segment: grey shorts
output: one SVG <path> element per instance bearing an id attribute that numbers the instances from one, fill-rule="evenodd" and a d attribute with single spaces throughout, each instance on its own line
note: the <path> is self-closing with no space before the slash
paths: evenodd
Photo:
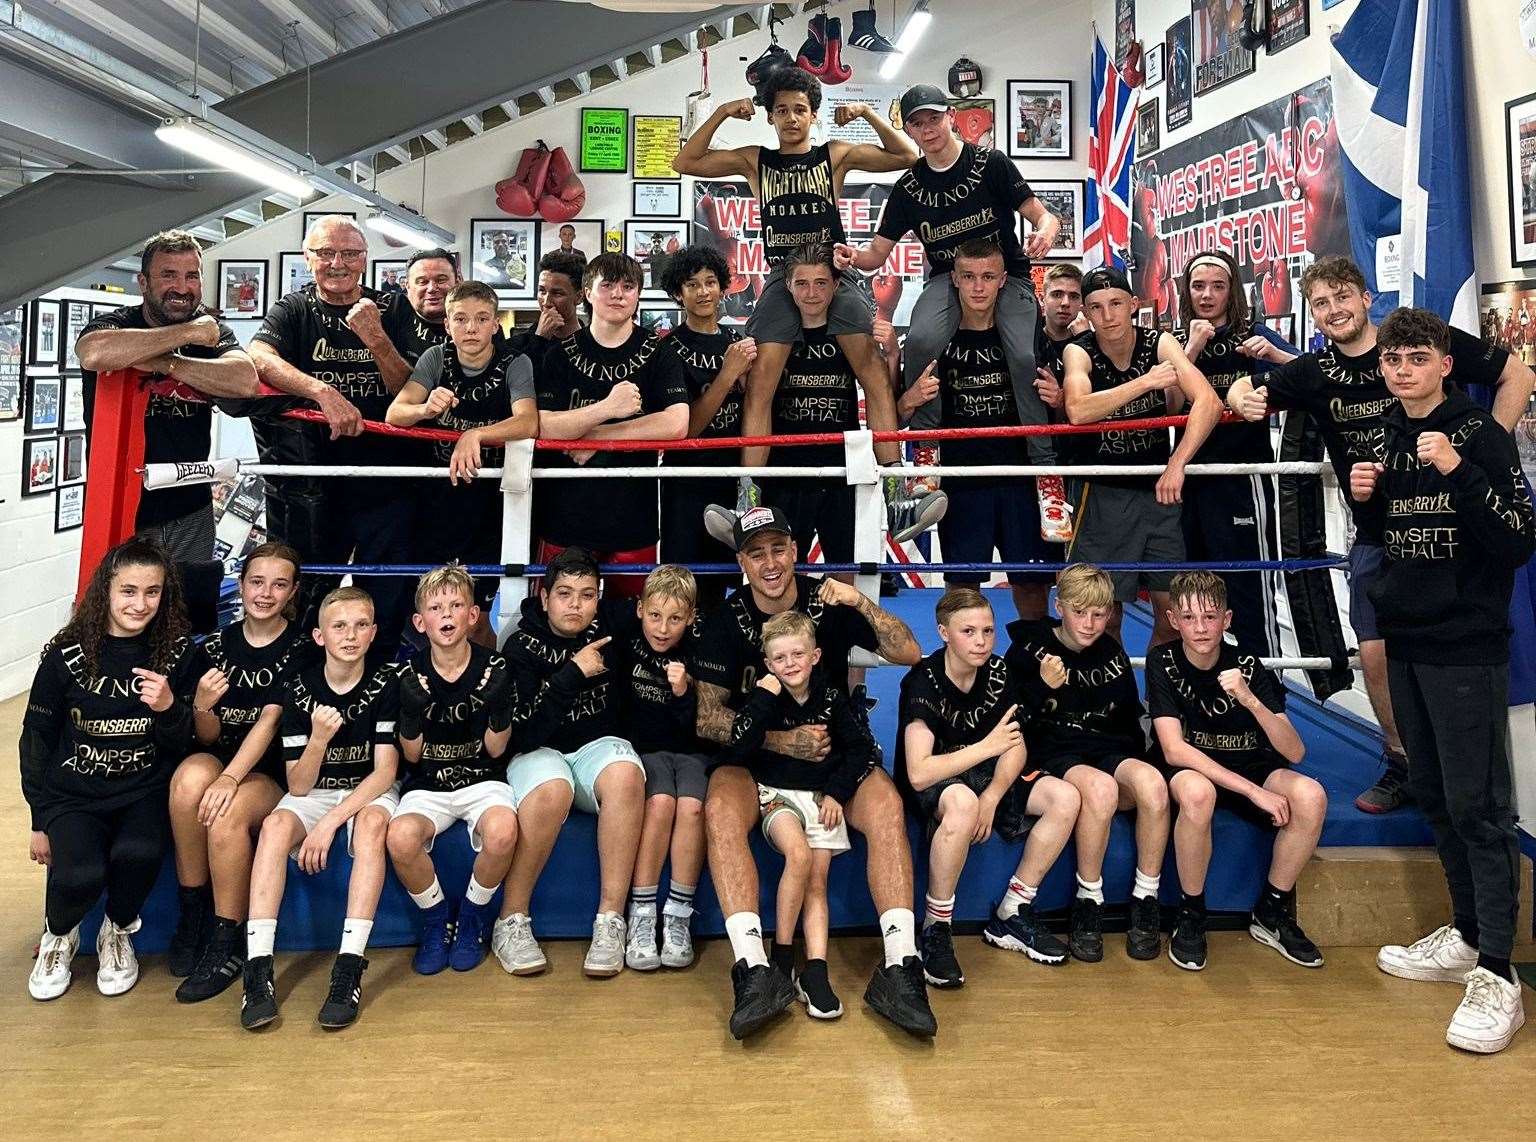
<path id="1" fill-rule="evenodd" d="M 1084 482 L 1075 491 L 1074 537 L 1067 550 L 1068 561 L 1098 564 L 1114 562 L 1182 562 L 1186 558 L 1179 505 L 1159 505 L 1153 488 L 1127 488 L 1095 482 Z M 1174 571 L 1110 571 L 1117 602 L 1135 601 L 1140 589 L 1167 591 Z"/>
<path id="2" fill-rule="evenodd" d="M 646 797 L 664 795 L 679 798 L 693 798 L 702 802 L 706 797 L 708 781 L 706 770 L 708 760 L 704 755 L 664 751 L 644 753 L 641 757 L 646 776 Z"/>
<path id="3" fill-rule="evenodd" d="M 775 268 L 770 274 L 746 324 L 745 334 L 760 343 L 791 344 L 800 338 L 802 328 L 800 314 L 787 285 L 783 269 Z M 828 312 L 828 331 L 831 336 L 872 333 L 874 311 L 871 299 L 858 288 L 853 275 L 845 274 L 839 281 Z"/>
<path id="4" fill-rule="evenodd" d="M 211 499 L 207 505 L 186 515 L 141 529 L 139 534 L 160 544 L 175 561 L 194 563 L 211 561 L 213 557 L 216 527 Z"/>
<path id="5" fill-rule="evenodd" d="M 1367 592 L 1380 577 L 1384 562 L 1384 546 L 1356 541 L 1348 552 L 1347 578 L 1349 590 L 1350 625 L 1358 642 L 1379 640 L 1381 636 L 1378 630 L 1375 607 Z"/>

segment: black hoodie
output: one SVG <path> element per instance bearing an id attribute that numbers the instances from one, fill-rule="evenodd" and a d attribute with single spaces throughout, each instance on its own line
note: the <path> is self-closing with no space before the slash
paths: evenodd
<path id="1" fill-rule="evenodd" d="M 1455 389 L 1423 419 L 1413 420 L 1399 402 L 1384 415 L 1384 469 L 1374 495 L 1385 508 L 1385 570 L 1369 590 L 1389 657 L 1412 662 L 1476 665 L 1508 662 L 1510 632 L 1508 613 L 1515 571 L 1536 552 L 1536 525 L 1515 442 L 1492 415 Z M 1423 431 L 1444 432 L 1462 461 L 1448 476 L 1417 459 L 1417 440 Z"/>
<path id="2" fill-rule="evenodd" d="M 867 726 L 856 716 L 843 692 L 827 683 L 827 675 L 819 667 L 813 671 L 805 703 L 797 702 L 785 688 L 777 695 L 755 685 L 734 719 L 731 744 L 726 747 L 725 763 L 747 767 L 757 782 L 776 788 L 822 792 L 846 806 L 877 759 L 875 746 Z M 763 744 L 766 732 L 791 730 L 808 725 L 824 725 L 830 737 L 830 753 L 820 762 L 802 760 L 766 748 Z"/>
<path id="3" fill-rule="evenodd" d="M 618 662 L 617 643 L 635 623 L 632 601 L 602 600 L 592 624 L 575 636 L 560 635 L 551 628 L 541 600 L 532 595 L 523 601 L 521 621 L 502 649 L 513 674 L 513 723 L 512 750 L 519 754 L 547 746 L 568 754 L 603 736 L 621 736 L 615 669 Z M 604 650 L 605 671 L 587 679 L 572 657 L 591 641 L 611 636 L 617 640 Z"/>

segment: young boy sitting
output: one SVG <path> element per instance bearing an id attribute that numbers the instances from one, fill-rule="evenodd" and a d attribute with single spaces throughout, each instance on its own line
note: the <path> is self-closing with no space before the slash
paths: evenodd
<path id="1" fill-rule="evenodd" d="M 1175 574 L 1170 584 L 1170 622 L 1179 638 L 1149 651 L 1146 669 L 1147 692 L 1154 727 L 1168 763 L 1175 769 L 1169 785 L 1178 810 L 1174 844 L 1183 901 L 1169 948 L 1169 959 L 1186 970 L 1202 970 L 1207 958 L 1204 883 L 1212 852 L 1211 824 L 1214 808 L 1224 807 L 1263 828 L 1277 829 L 1267 881 L 1253 911 L 1249 934 L 1303 967 L 1322 967 L 1323 957 L 1293 918 L 1295 881 L 1316 848 L 1326 812 L 1327 796 L 1321 784 L 1290 769 L 1304 757 L 1305 745 L 1285 714 L 1285 690 L 1257 658 L 1223 639 L 1232 621 L 1223 580 L 1208 571 Z"/>
<path id="2" fill-rule="evenodd" d="M 514 676 L 514 731 L 521 750 L 508 765 L 508 779 L 520 817 L 525 802 L 547 785 L 563 784 L 579 810 L 597 815 L 601 894 L 583 970 L 591 977 L 619 975 L 625 965 L 625 899 L 630 886 L 644 813 L 645 773 L 637 751 L 619 732 L 618 689 L 610 672 L 608 644 L 634 623 L 627 602 L 599 602 L 599 571 L 595 559 L 581 547 L 566 548 L 548 562 L 541 596 L 524 600 L 521 621 L 504 648 Z M 542 970 L 546 961 L 533 936 L 528 910 L 532 889 L 558 834 L 558 828 L 533 831 L 525 824 L 522 844 L 514 859 L 495 940 L 498 957 L 509 972 L 526 975 Z"/>
<path id="3" fill-rule="evenodd" d="M 345 825 L 353 859 L 340 952 L 332 971 L 329 995 L 318 1016 L 322 1028 L 339 1029 L 357 1020 L 366 961 L 363 957 L 385 875 L 385 848 L 388 823 L 398 803 L 396 726 L 398 709 L 398 672 L 392 663 L 369 670 L 364 662 L 377 630 L 371 597 L 357 586 L 332 590 L 321 602 L 313 638 L 324 650 L 324 662 L 304 671 L 289 683 L 284 695 L 281 730 L 288 791 L 263 823 L 253 865 L 241 1025 L 254 1031 L 279 1016 L 273 974 L 275 932 L 291 854 L 305 873 L 316 874 L 326 867 L 336 832 Z"/>
<path id="4" fill-rule="evenodd" d="M 1142 707 L 1130 659 L 1107 627 L 1114 612 L 1114 583 L 1109 575 L 1093 565 L 1075 564 L 1058 579 L 1058 621 L 1018 621 L 1007 627 L 1012 641 L 1007 656 L 1022 708 L 1030 713 L 1024 733 L 1031 763 L 1077 787 L 1082 802 L 1076 825 L 1077 891 L 1072 910 L 1069 944 L 1073 957 L 1088 963 L 1102 960 L 1103 863 L 1113 816 L 1118 809 L 1135 809 L 1137 860 L 1126 946 L 1127 954 L 1138 960 L 1155 959 L 1160 951 L 1158 892 L 1169 827 L 1168 787 L 1159 769 L 1145 760 L 1148 750 L 1141 722 Z"/>
<path id="5" fill-rule="evenodd" d="M 690 930 L 694 896 L 705 854 L 703 807 L 707 786 L 706 763 L 695 734 L 696 696 L 687 667 L 698 589 L 691 571 L 676 565 L 663 565 L 650 573 L 636 607 L 640 626 L 625 633 L 616 644 L 623 665 L 620 710 L 630 742 L 639 752 L 645 772 L 646 808 L 630 895 L 626 965 L 633 969 L 686 968 L 694 961 Z M 670 851 L 670 884 L 663 914 L 661 949 L 657 949 L 657 905 L 660 871 Z"/>
<path id="6" fill-rule="evenodd" d="M 786 859 L 779 888 L 772 962 L 788 978 L 795 978 L 797 995 L 813 1018 L 834 1019 L 842 1014 L 842 1004 L 830 987 L 826 962 L 828 931 L 827 873 L 832 856 L 850 848 L 843 810 L 877 761 L 874 743 L 865 723 L 854 714 L 846 696 L 817 668 L 821 656 L 813 620 L 799 611 L 787 611 L 770 618 L 762 627 L 763 654 L 770 673 L 761 678 L 735 718 L 727 763 L 746 766 L 758 783 L 764 835 Z M 821 761 L 805 761 L 764 748 L 765 733 L 814 725 L 826 727 L 830 749 Z M 804 922 L 807 962 L 797 978 L 793 970 L 793 942 L 797 920 Z"/>
<path id="7" fill-rule="evenodd" d="M 432 975 L 451 965 L 455 971 L 470 971 L 481 962 L 495 917 L 491 910 L 493 895 L 508 871 L 517 837 L 517 817 L 505 775 L 511 718 L 510 673 L 502 656 L 468 640 L 480 617 L 473 579 L 460 567 L 452 564 L 423 574 L 416 588 L 414 626 L 428 640 L 428 652 L 416 658 L 401 674 L 399 740 L 407 768 L 404 793 L 388 828 L 388 851 L 399 879 L 423 914 L 423 932 L 412 966 L 419 974 Z M 435 838 L 460 819 L 465 822 L 476 857 L 463 902 L 450 901 L 442 891 L 430 854 Z"/>
<path id="8" fill-rule="evenodd" d="M 1057 778 L 1026 769 L 1026 756 L 1008 664 L 994 653 L 996 629 L 991 607 L 976 588 L 963 586 L 946 589 L 935 610 L 942 646 L 909 671 L 901 684 L 896 779 L 930 830 L 928 895 L 920 943 L 927 982 L 938 988 L 960 988 L 965 980 L 953 948 L 952 925 L 956 888 L 971 845 L 985 842 L 994 830 L 1010 842 L 1029 835 L 1009 891 L 1023 900 L 1008 917 L 998 916 L 988 925 L 988 941 L 1046 963 L 1063 963 L 1068 949 L 1039 923 L 1032 903 L 1036 890 L 1070 837 L 1081 802 L 1076 788 Z"/>

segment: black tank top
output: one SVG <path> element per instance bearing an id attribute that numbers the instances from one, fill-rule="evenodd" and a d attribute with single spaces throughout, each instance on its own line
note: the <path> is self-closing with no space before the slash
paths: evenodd
<path id="1" fill-rule="evenodd" d="M 1250 326 L 1238 331 L 1227 326 L 1216 333 L 1193 362 L 1204 375 L 1218 397 L 1225 403 L 1230 386 L 1239 378 L 1255 376 L 1255 360 L 1238 352 L 1237 347 L 1256 331 Z M 1215 427 L 1196 458 L 1201 462 L 1271 462 L 1274 458 L 1269 422 L 1265 420 L 1235 424 L 1220 424 Z M 1255 378 L 1256 385 L 1263 382 Z"/>
<path id="2" fill-rule="evenodd" d="M 806 243 L 841 243 L 847 240 L 839 212 L 828 145 L 822 143 L 804 154 L 786 155 L 776 149 L 764 147 L 759 150 L 758 173 L 762 239 L 766 261 L 771 266 L 779 266 L 795 248 Z"/>
<path id="3" fill-rule="evenodd" d="M 512 416 L 511 401 L 506 379 L 509 367 L 522 353 L 497 336 L 492 358 L 484 369 L 472 377 L 467 375 L 459 359 L 457 349 L 451 340 L 443 343 L 443 371 L 439 384 L 450 389 L 458 399 L 458 404 L 437 417 L 437 427 L 460 432 L 497 423 Z M 433 444 L 437 462 L 444 465 L 450 462 L 454 444 L 439 440 Z M 484 446 L 482 450 L 482 462 L 492 466 L 499 463 L 503 449 L 499 446 Z"/>
<path id="4" fill-rule="evenodd" d="M 1131 465 L 1166 464 L 1171 455 L 1169 430 L 1165 428 L 1106 433 L 1088 438 L 1093 442 L 1084 448 L 1080 463 L 1102 465 Z M 1130 362 L 1124 370 L 1117 368 L 1091 333 L 1077 342 L 1090 356 L 1092 389 L 1097 392 L 1106 391 L 1147 373 L 1158 363 L 1157 347 L 1161 333 L 1158 329 L 1138 328 Z M 1167 416 L 1166 399 L 1162 389 L 1139 396 L 1107 416 L 1103 423 Z M 1151 489 L 1156 485 L 1156 476 L 1096 477 L 1090 482 L 1121 487 Z"/>

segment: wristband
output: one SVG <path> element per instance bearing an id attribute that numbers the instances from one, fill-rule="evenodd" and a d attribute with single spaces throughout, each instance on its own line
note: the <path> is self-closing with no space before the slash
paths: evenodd
<path id="1" fill-rule="evenodd" d="M 215 781 L 224 778 L 228 778 L 234 782 L 237 787 L 240 783 L 240 779 L 226 771 L 220 773 L 215 779 Z"/>

